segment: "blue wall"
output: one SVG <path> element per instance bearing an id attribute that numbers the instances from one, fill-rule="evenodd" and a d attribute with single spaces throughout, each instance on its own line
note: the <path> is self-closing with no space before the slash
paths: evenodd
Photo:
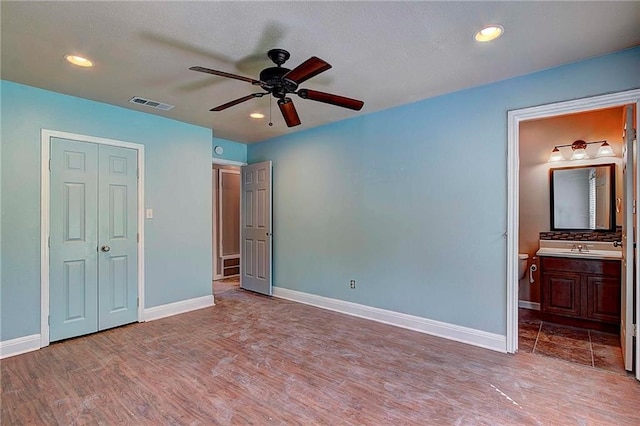
<path id="1" fill-rule="evenodd" d="M 40 333 L 40 133 L 42 128 L 137 143 L 145 145 L 145 207 L 154 209 L 154 218 L 145 221 L 145 302 L 146 308 L 211 294 L 211 149 L 212 137 L 211 130 L 156 116 L 42 90 L 2 80 L 0 84 L 2 108 L 1 112 L 2 162 L 1 196 L 2 264 L 0 287 L 1 309 L 1 341 Z"/>
<path id="2" fill-rule="evenodd" d="M 521 77 L 470 89 L 304 131 L 248 146 L 249 163 L 269 159 L 274 163 L 274 285 L 295 290 L 410 314 L 499 334 L 506 335 L 506 261 L 507 191 L 507 111 L 515 109 L 640 87 L 640 47 Z M 356 290 L 349 289 L 349 279 L 357 280 Z"/>
<path id="3" fill-rule="evenodd" d="M 224 139 L 214 137 L 212 147 L 213 159 L 219 159 L 230 160 L 243 163 L 246 163 L 247 159 L 247 145 L 240 143 Z M 216 146 L 221 146 L 224 150 L 222 155 L 218 155 L 213 152 L 213 148 Z"/>

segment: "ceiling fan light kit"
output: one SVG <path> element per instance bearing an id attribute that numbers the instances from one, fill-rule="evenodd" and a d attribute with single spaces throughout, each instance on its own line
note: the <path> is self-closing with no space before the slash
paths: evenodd
<path id="1" fill-rule="evenodd" d="M 277 66 L 269 67 L 260 72 L 260 80 L 198 66 L 188 68 L 191 70 L 247 82 L 262 88 L 265 92 L 253 93 L 218 106 L 209 111 L 221 111 L 251 99 L 261 97 L 269 94 L 278 99 L 278 105 L 288 127 L 292 127 L 302 124 L 292 100 L 287 95 L 296 94 L 301 98 L 329 104 L 358 111 L 363 107 L 364 102 L 359 100 L 333 94 L 306 89 L 298 89 L 299 84 L 331 68 L 330 64 L 323 60 L 314 56 L 291 70 L 282 66 L 291 57 L 288 51 L 281 49 L 271 49 L 267 55 Z"/>

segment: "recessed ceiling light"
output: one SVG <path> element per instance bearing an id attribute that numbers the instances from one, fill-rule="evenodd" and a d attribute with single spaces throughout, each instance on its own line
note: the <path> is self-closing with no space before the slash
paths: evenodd
<path id="1" fill-rule="evenodd" d="M 65 59 L 69 62 L 75 65 L 82 67 L 93 67 L 93 62 L 88 59 L 85 58 L 80 56 L 69 54 L 65 56 Z"/>
<path id="2" fill-rule="evenodd" d="M 251 113 L 250 116 L 251 118 L 258 119 L 264 118 L 264 114 L 260 113 Z"/>
<path id="3" fill-rule="evenodd" d="M 475 39 L 481 42 L 485 42 L 494 40 L 501 36 L 504 32 L 504 28 L 499 25 L 490 25 L 483 28 L 475 34 Z"/>

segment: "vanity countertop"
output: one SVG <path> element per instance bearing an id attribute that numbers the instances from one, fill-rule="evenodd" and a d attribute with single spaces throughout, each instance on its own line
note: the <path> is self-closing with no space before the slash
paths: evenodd
<path id="1" fill-rule="evenodd" d="M 587 241 L 546 240 L 540 240 L 539 250 L 535 254 L 541 256 L 593 259 L 607 259 L 618 260 L 622 258 L 622 247 L 614 247 L 613 242 Z"/>

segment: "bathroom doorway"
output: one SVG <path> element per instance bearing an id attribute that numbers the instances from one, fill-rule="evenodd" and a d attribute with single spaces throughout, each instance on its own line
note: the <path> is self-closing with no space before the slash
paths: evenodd
<path id="1" fill-rule="evenodd" d="M 619 109 L 628 104 L 635 105 L 634 119 L 636 124 L 639 120 L 640 89 L 620 93 L 512 111 L 509 112 L 508 121 L 508 196 L 507 265 L 508 301 L 507 324 L 507 351 L 514 354 L 518 349 L 518 334 L 519 302 L 523 292 L 519 284 L 518 254 L 521 246 L 522 231 L 520 227 L 520 209 L 527 206 L 521 206 L 520 168 L 526 161 L 535 160 L 540 164 L 537 171 L 547 173 L 549 167 L 547 160 L 552 148 L 534 155 L 521 149 L 522 124 L 570 114 L 572 115 L 589 114 L 599 110 Z M 635 282 L 630 285 L 629 311 L 626 317 L 629 321 L 627 328 L 631 333 L 634 314 L 638 318 L 639 305 L 638 301 L 632 302 L 634 294 L 638 294 L 638 270 L 636 266 Z M 535 308 L 539 302 L 535 296 L 526 299 L 525 308 Z M 639 357 L 638 342 L 633 343 L 635 350 L 633 356 L 637 366 Z M 628 268 L 638 264 L 638 255 Z M 636 376 L 640 381 L 640 375 L 636 368 Z M 535 292 L 535 287 L 525 289 Z M 639 193 L 636 183 L 635 194 Z M 620 122 L 620 134 L 623 126 Z M 617 162 L 622 162 L 619 156 Z M 620 218 L 615 222 L 620 223 Z M 635 220 L 637 228 L 637 216 Z"/>

